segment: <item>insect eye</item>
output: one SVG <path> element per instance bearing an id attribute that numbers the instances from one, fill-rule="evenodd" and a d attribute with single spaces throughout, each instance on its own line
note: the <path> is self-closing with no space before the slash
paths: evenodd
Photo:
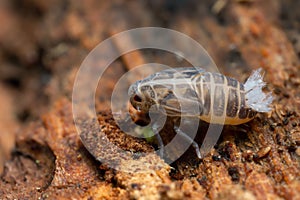
<path id="1" fill-rule="evenodd" d="M 134 100 L 134 101 L 138 102 L 142 102 L 142 98 L 140 96 L 136 95 L 135 94 L 133 98 Z"/>

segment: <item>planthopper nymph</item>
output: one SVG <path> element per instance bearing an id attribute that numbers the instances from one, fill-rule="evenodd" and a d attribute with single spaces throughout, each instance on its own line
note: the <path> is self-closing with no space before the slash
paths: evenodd
<path id="1" fill-rule="evenodd" d="M 262 69 L 258 69 L 253 72 L 244 84 L 241 83 L 235 79 L 225 76 L 219 73 L 208 72 L 201 68 L 191 67 L 189 68 L 176 68 L 164 70 L 153 74 L 142 80 L 140 80 L 131 85 L 128 92 L 131 104 L 137 111 L 147 116 L 150 110 L 156 107 L 160 107 L 164 114 L 170 117 L 188 117 L 197 118 L 207 122 L 215 124 L 236 125 L 248 122 L 255 117 L 257 112 L 269 112 L 271 109 L 271 105 L 273 98 L 271 93 L 264 93 L 262 90 L 266 84 L 263 80 Z M 185 133 L 177 127 L 174 127 L 175 131 L 182 136 L 183 139 L 190 141 L 196 151 L 198 157 L 202 158 L 198 145 Z M 159 137 L 159 133 L 155 134 Z M 164 145 L 160 144 L 161 148 Z"/>

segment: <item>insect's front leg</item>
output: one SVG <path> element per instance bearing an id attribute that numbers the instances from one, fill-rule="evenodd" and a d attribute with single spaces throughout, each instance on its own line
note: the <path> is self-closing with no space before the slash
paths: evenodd
<path id="1" fill-rule="evenodd" d="M 162 128 L 159 122 L 154 122 L 151 128 L 154 134 L 157 141 L 159 150 L 158 152 L 160 157 L 163 158 L 164 154 L 164 144 L 162 139 L 159 133 L 159 132 L 163 127 Z"/>
<path id="2" fill-rule="evenodd" d="M 159 106 L 152 106 L 150 109 L 149 113 L 150 121 L 151 119 L 150 125 L 153 132 L 157 141 L 157 142 L 159 150 L 158 154 L 162 159 L 164 155 L 164 144 L 162 139 L 160 135 L 160 130 L 162 130 L 166 121 L 166 115 L 163 109 Z"/>

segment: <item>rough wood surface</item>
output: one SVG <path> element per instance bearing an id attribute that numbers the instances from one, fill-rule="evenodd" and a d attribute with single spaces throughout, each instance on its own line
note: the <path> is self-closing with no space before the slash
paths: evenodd
<path id="1" fill-rule="evenodd" d="M 0 199 L 250 199 L 300 199 L 300 26 L 299 1 L 287 0 L 255 0 L 243 1 L 237 0 L 195 1 L 191 0 L 173 1 L 125 1 L 121 0 L 111 1 L 88 0 L 83 2 L 53 0 L 52 2 L 33 0 L 7 1 L 0 2 L 0 63 L 0 96 L 0 164 L 3 169 L 0 181 Z M 220 71 L 243 82 L 254 68 L 262 67 L 266 72 L 265 80 L 274 94 L 273 111 L 268 115 L 259 114 L 252 122 L 237 128 L 225 127 L 216 147 L 200 162 L 191 148 L 178 160 L 170 166 L 155 154 L 136 158 L 136 163 L 147 163 L 150 169 L 143 173 L 129 173 L 112 169 L 95 159 L 82 144 L 73 122 L 71 97 L 74 78 L 78 68 L 85 57 L 97 44 L 113 34 L 133 27 L 156 26 L 170 28 L 187 34 L 204 46 L 215 61 Z M 136 152 L 151 152 L 155 148 L 145 141 L 127 135 L 120 130 L 114 120 L 103 95 L 110 95 L 116 82 L 125 72 L 139 64 L 146 62 L 159 62 L 171 66 L 181 66 L 187 63 L 166 52 L 146 50 L 130 53 L 113 63 L 98 88 L 96 107 L 101 131 L 88 126 L 86 131 L 100 135 L 106 134 L 111 142 L 126 150 Z M 99 145 L 98 151 L 99 155 L 120 156 L 114 151 Z M 161 134 L 171 134 L 172 130 L 168 128 L 163 130 Z M 116 42 L 114 49 L 119 51 L 123 47 Z M 118 165 L 125 166 L 133 164 L 124 162 Z M 20 128 L 15 137 L 15 128 Z M 15 140 L 15 148 L 11 147 Z M 96 138 L 90 142 L 97 142 Z"/>

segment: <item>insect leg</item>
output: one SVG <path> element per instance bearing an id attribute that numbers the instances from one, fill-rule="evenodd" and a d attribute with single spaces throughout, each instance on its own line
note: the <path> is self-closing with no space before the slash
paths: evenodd
<path id="1" fill-rule="evenodd" d="M 159 123 L 154 123 L 152 127 L 152 130 L 154 133 L 158 144 L 159 152 L 158 152 L 160 157 L 163 158 L 164 152 L 164 144 L 161 137 L 159 133 L 160 127 Z"/>
<path id="2" fill-rule="evenodd" d="M 175 125 L 174 129 L 176 132 L 178 134 L 184 139 L 191 144 L 192 144 L 192 145 L 196 152 L 198 158 L 201 159 L 202 159 L 201 152 L 200 154 L 200 149 L 197 143 L 185 133 L 182 131 L 176 126 Z"/>

